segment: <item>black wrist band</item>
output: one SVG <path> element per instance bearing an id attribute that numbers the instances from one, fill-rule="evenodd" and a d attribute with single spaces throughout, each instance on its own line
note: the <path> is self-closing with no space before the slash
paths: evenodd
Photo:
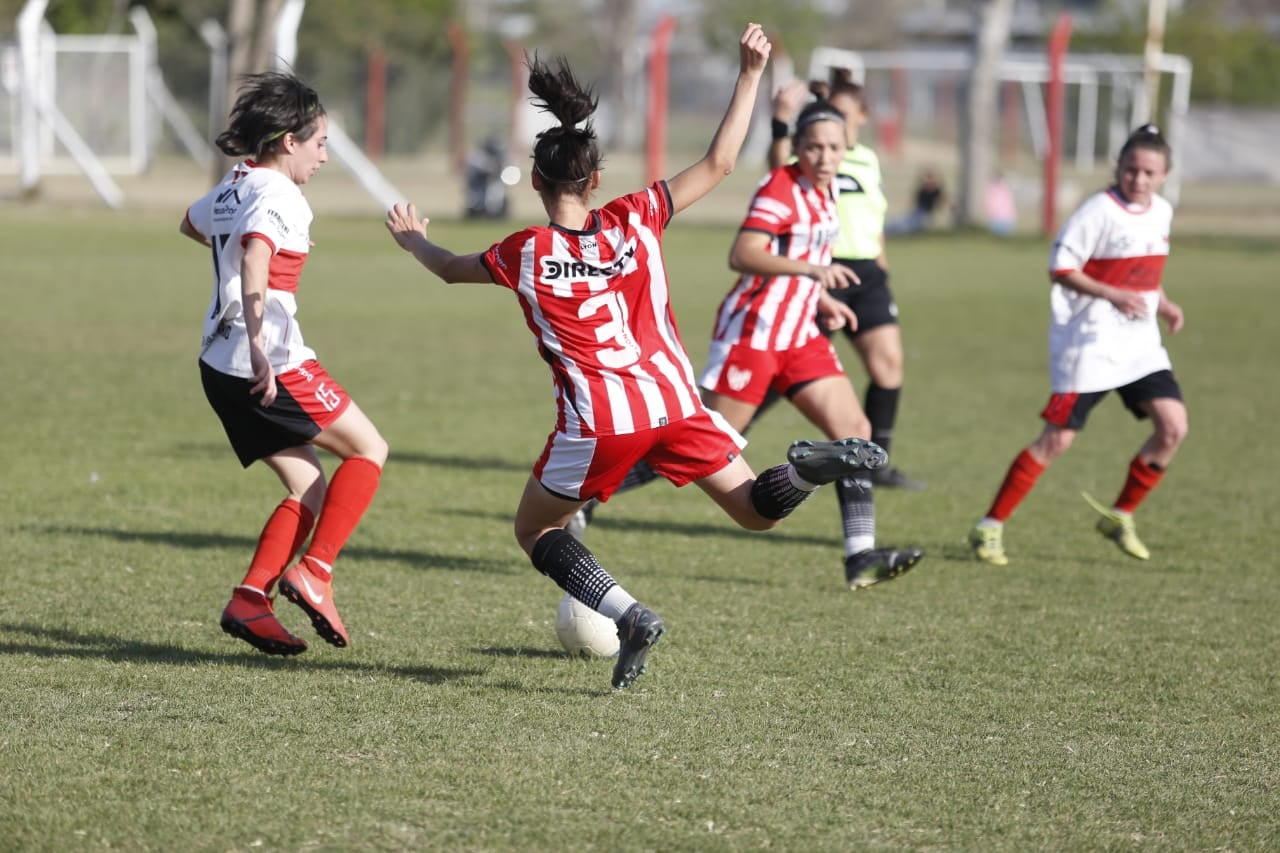
<path id="1" fill-rule="evenodd" d="M 772 139 L 776 141 L 788 138 L 789 134 L 789 127 L 787 123 L 774 118 L 771 121 L 771 127 Z"/>

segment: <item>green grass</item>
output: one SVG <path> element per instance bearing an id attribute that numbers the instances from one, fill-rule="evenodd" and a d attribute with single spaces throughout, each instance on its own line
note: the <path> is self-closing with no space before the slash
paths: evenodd
<path id="1" fill-rule="evenodd" d="M 844 591 L 835 501 L 824 493 L 769 535 L 740 532 L 698 491 L 657 484 L 609 503 L 590 532 L 590 544 L 623 584 L 662 613 L 671 629 L 634 689 L 609 690 L 610 663 L 569 660 L 559 652 L 551 625 L 560 592 L 530 567 L 509 533 L 514 502 L 554 420 L 550 380 L 511 296 L 495 288 L 444 288 L 392 247 L 377 219 L 317 221 L 299 317 L 323 361 L 375 420 L 393 448 L 379 496 L 339 562 L 337 592 L 353 645 L 278 661 L 221 633 L 216 620 L 281 490 L 261 465 L 241 472 L 198 388 L 195 351 L 209 288 L 206 256 L 162 218 L 2 209 L 5 310 L 0 320 L 6 438 L 0 452 L 0 681 L 0 850 L 458 850 L 1275 849 L 1280 843 L 1276 656 L 1280 646 L 1274 529 L 1277 402 L 1274 250 L 1258 243 L 1176 239 L 1166 285 L 1187 310 L 1187 330 L 1168 341 L 1191 410 L 1191 435 L 1166 479 L 1141 512 L 1139 529 L 1155 556 L 1138 564 L 1095 535 L 1081 489 L 1110 500 L 1146 430 L 1109 400 L 1070 453 L 1046 475 L 1005 532 L 1013 564 L 1000 570 L 970 560 L 962 541 L 1018 449 L 1035 435 L 1047 390 L 1045 243 L 950 235 L 894 243 L 891 256 L 908 348 L 908 380 L 894 459 L 930 490 L 879 495 L 881 541 L 922 545 L 929 557 L 903 580 L 855 595 Z M 712 311 L 730 282 L 724 260 L 732 228 L 680 224 L 666 238 L 678 314 L 694 363 L 702 363 Z M 747 456 L 758 469 L 778 461 L 789 439 L 814 432 L 781 407 L 754 431 Z M 436 236 L 460 250 L 485 247 L 501 228 L 437 224 Z M 285 623 L 312 638 L 302 614 L 282 602 Z"/>

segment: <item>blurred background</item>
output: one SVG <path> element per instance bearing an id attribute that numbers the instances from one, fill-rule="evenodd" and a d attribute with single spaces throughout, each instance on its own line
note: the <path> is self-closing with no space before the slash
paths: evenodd
<path id="1" fill-rule="evenodd" d="M 934 176 L 943 190 L 924 227 L 1044 232 L 1085 194 L 1106 183 L 1119 146 L 1132 127 L 1154 119 L 1172 139 L 1175 170 L 1167 191 L 1179 206 L 1179 231 L 1280 235 L 1280 164 L 1268 149 L 1280 132 L 1280 0 L 1075 0 L 1071 2 L 914 0 L 472 0 L 0 0 L 0 203 L 182 209 L 228 166 L 210 142 L 221 129 L 240 73 L 290 67 L 317 88 L 337 129 L 331 165 L 307 190 L 319 212 L 373 215 L 403 197 L 437 217 L 539 218 L 542 210 L 527 184 L 528 151 L 542 119 L 526 104 L 523 57 L 561 55 L 602 95 L 596 126 L 606 153 L 605 193 L 619 194 L 676 171 L 702 154 L 727 101 L 737 69 L 736 40 L 747 20 L 761 21 L 776 45 L 767 88 L 849 67 L 868 89 L 872 119 L 863 136 L 881 155 L 892 218 L 909 214 L 924 175 Z M 756 123 L 730 189 L 694 209 L 697 217 L 734 222 L 763 170 L 770 112 L 763 94 Z"/>

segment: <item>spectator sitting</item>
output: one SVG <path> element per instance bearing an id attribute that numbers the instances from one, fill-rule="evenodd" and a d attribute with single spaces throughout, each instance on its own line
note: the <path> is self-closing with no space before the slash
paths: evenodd
<path id="1" fill-rule="evenodd" d="M 890 234 L 902 234 L 917 233 L 929 227 L 935 212 L 945 201 L 945 191 L 938 175 L 932 170 L 925 170 L 922 174 L 915 193 L 914 207 L 906 216 L 887 222 L 884 230 Z"/>

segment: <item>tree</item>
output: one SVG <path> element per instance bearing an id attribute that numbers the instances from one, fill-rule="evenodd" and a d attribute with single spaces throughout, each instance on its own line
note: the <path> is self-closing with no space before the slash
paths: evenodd
<path id="1" fill-rule="evenodd" d="M 956 213 L 958 225 L 976 225 L 984 220 L 983 202 L 985 189 L 992 176 L 994 155 L 991 141 L 996 138 L 999 65 L 1010 39 L 1013 4 L 1014 0 L 984 0 L 976 13 L 974 60 L 967 84 L 963 131 L 961 142 L 961 168 Z"/>

